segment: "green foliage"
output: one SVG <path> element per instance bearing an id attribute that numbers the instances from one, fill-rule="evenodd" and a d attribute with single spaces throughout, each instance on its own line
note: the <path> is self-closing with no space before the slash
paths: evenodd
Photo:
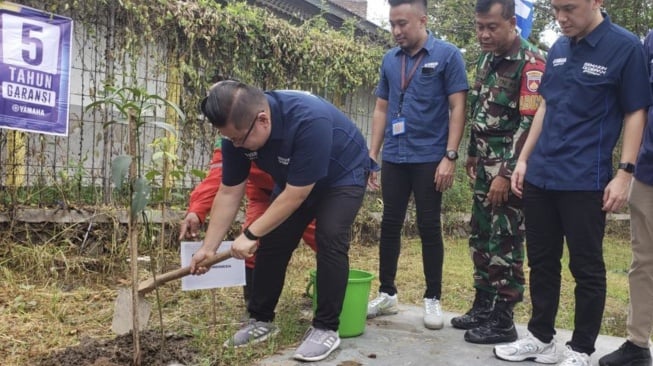
<path id="1" fill-rule="evenodd" d="M 607 0 L 603 2 L 604 9 L 608 14 L 613 22 L 623 27 L 641 37 L 645 36 L 653 23 L 653 3 L 649 0 Z M 536 0 L 535 6 L 533 34 L 531 40 L 542 30 L 546 28 L 556 28 L 554 15 L 550 5 L 550 0 Z"/>
<path id="2" fill-rule="evenodd" d="M 471 212 L 472 198 L 472 193 L 471 184 L 465 172 L 464 161 L 461 161 L 456 164 L 456 172 L 453 186 L 443 193 L 442 209 L 443 215 L 452 214 L 469 213 Z"/>
<path id="3" fill-rule="evenodd" d="M 154 202 L 162 202 L 169 203 L 171 198 L 169 193 L 174 194 L 169 187 L 175 187 L 175 182 L 182 180 L 185 175 L 183 164 L 180 164 L 178 157 L 174 152 L 177 141 L 173 136 L 166 137 L 155 138 L 153 142 L 149 145 L 153 150 L 151 160 L 146 169 L 145 177 L 152 188 L 161 188 L 153 191 L 152 198 Z M 186 203 L 186 196 L 182 196 L 182 205 Z M 207 174 L 203 171 L 204 176 Z M 164 183 L 168 180 L 168 184 Z"/>
<path id="4" fill-rule="evenodd" d="M 231 76 L 266 89 L 279 88 L 293 88 L 324 92 L 330 95 L 345 95 L 362 86 L 371 87 L 375 84 L 384 47 L 354 40 L 351 23 L 340 32 L 328 27 L 323 17 L 318 16 L 301 26 L 294 26 L 264 10 L 242 1 L 229 2 L 224 5 L 212 0 L 173 1 L 169 0 L 138 0 L 69 2 L 60 0 L 28 0 L 25 4 L 69 16 L 91 29 L 106 23 L 106 14 L 115 14 L 115 50 L 109 56 L 117 60 L 131 59 L 131 70 L 125 70 L 125 74 L 135 74 L 135 62 L 146 45 L 157 44 L 167 48 L 168 58 L 160 67 L 176 66 L 183 74 L 185 92 L 182 109 L 194 112 L 210 81 L 217 74 Z M 103 45 L 105 36 L 98 34 L 96 42 Z"/>
<path id="5" fill-rule="evenodd" d="M 130 210 L 132 215 L 136 215 L 141 212 L 145 209 L 149 201 L 151 190 L 150 186 L 145 178 L 139 177 L 134 180 L 132 197 Z"/>
<path id="6" fill-rule="evenodd" d="M 465 50 L 465 57 L 468 70 L 473 66 L 480 52 L 476 36 L 474 21 L 476 1 L 472 0 L 440 0 L 434 2 L 429 6 L 430 28 L 433 32 L 435 36 L 443 39 L 457 46 L 461 49 Z"/>
<path id="7" fill-rule="evenodd" d="M 98 99 L 86 107 L 86 112 L 103 106 L 107 109 L 106 113 L 111 113 L 112 108 L 119 112 L 118 118 L 110 120 L 105 126 L 106 127 L 116 123 L 127 124 L 130 130 L 130 150 L 133 145 L 135 155 L 120 155 L 113 159 L 112 166 L 112 181 L 118 190 L 122 187 L 122 182 L 127 178 L 131 184 L 131 195 L 130 208 L 133 216 L 143 211 L 149 202 L 151 191 L 150 183 L 143 175 L 143 156 L 140 142 L 142 133 L 141 129 L 147 124 L 151 124 L 162 129 L 175 136 L 177 131 L 172 125 L 154 120 L 150 116 L 156 116 L 155 111 L 163 106 L 171 108 L 181 120 L 185 120 L 185 115 L 177 105 L 155 94 L 149 94 L 144 88 L 130 87 L 115 88 L 108 86 L 104 92 L 104 97 Z"/>
<path id="8" fill-rule="evenodd" d="M 120 155 L 113 159 L 111 170 L 112 182 L 117 189 L 121 189 L 124 178 L 128 175 L 129 168 L 132 162 L 132 157 L 129 155 Z"/>
<path id="9" fill-rule="evenodd" d="M 620 25 L 641 37 L 645 36 L 653 23 L 653 2 L 650 0 L 612 0 L 608 1 L 604 1 L 604 5 L 613 22 Z"/>

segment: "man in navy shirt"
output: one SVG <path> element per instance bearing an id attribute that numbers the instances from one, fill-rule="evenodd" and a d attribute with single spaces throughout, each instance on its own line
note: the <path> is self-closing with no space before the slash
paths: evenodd
<path id="1" fill-rule="evenodd" d="M 379 84 L 376 91 L 377 99 L 373 117 L 370 157 L 377 161 L 383 144 L 382 195 L 384 203 L 379 250 L 379 295 L 368 304 L 368 317 L 391 314 L 398 312 L 395 280 L 401 243 L 401 232 L 411 192 L 414 196 L 418 228 L 422 244 L 423 267 L 426 284 L 424 295 L 424 325 L 431 329 L 440 329 L 444 325 L 440 306 L 443 257 L 443 246 L 440 217 L 442 195 L 453 183 L 457 153 L 464 127 L 466 93 L 468 88 L 464 62 L 460 52 L 455 46 L 435 38 L 427 29 L 426 0 L 390 0 L 390 23 L 397 46 L 386 53 L 382 61 Z M 369 186 L 373 189 L 378 187 L 376 174 L 371 174 Z"/>
<path id="2" fill-rule="evenodd" d="M 209 270 L 198 263 L 216 251 L 235 217 L 243 197 L 251 163 L 255 161 L 258 167 L 271 175 L 275 183 L 274 198 L 268 209 L 236 238 L 231 249 L 232 257 L 243 259 L 252 256 L 260 239 L 253 279 L 251 298 L 248 305 L 251 320 L 224 345 L 238 347 L 261 342 L 278 333 L 278 329 L 273 323 L 276 305 L 283 287 L 287 264 L 307 225 L 316 218 L 317 266 L 316 288 L 319 295 L 315 317 L 294 357 L 304 361 L 317 361 L 325 358 L 341 343 L 337 332 L 348 276 L 349 265 L 348 256 L 351 225 L 361 205 L 371 164 L 365 140 L 355 124 L 333 105 L 309 93 L 294 91 L 264 91 L 235 81 L 223 81 L 214 85 L 202 105 L 202 111 L 223 137 L 223 180 L 213 204 L 210 223 L 202 247 L 194 254 L 190 273 L 202 274 Z"/>
<path id="3" fill-rule="evenodd" d="M 512 176 L 511 182 L 513 193 L 523 197 L 528 262 L 530 267 L 530 288 L 532 312 L 526 336 L 510 344 L 495 346 L 494 351 L 498 358 L 513 361 L 533 360 L 544 363 L 555 363 L 559 360 L 554 339 L 556 316 L 560 298 L 561 260 L 565 238 L 569 254 L 569 268 L 575 279 L 575 326 L 560 365 L 589 366 L 601 324 L 606 294 L 606 275 L 602 249 L 606 213 L 619 210 L 626 201 L 648 108 L 652 99 L 646 78 L 647 70 L 646 60 L 640 40 L 631 33 L 612 23 L 607 15 L 601 12 L 602 0 L 551 0 L 551 5 L 564 36 L 558 39 L 549 52 L 540 90 L 543 99 L 534 118 L 531 129 Z M 623 127 L 623 140 L 619 168 L 613 177 L 612 153 Z"/>
<path id="4" fill-rule="evenodd" d="M 617 350 L 599 359 L 599 366 L 650 366 L 652 362 L 650 350 L 650 340 L 653 329 L 653 270 L 653 106 L 649 106 L 648 119 L 642 143 L 635 168 L 634 177 L 629 198 L 631 225 L 632 262 L 629 274 L 630 302 L 627 323 L 628 340 Z M 649 63 L 649 83 L 653 92 L 653 30 L 647 36 L 644 42 L 645 48 Z"/>

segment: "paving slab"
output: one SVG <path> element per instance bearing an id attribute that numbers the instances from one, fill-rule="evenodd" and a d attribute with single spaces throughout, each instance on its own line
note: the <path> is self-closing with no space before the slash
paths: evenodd
<path id="1" fill-rule="evenodd" d="M 442 330 L 429 330 L 423 327 L 421 307 L 401 304 L 399 314 L 367 320 L 365 332 L 361 336 L 342 339 L 340 347 L 324 360 L 319 362 L 305 363 L 291 359 L 296 348 L 290 348 L 259 362 L 259 366 L 291 366 L 307 364 L 318 366 L 358 366 L 362 365 L 387 366 L 439 365 L 454 366 L 495 366 L 542 365 L 534 362 L 522 362 L 518 363 L 499 360 L 493 354 L 493 345 L 478 345 L 465 342 L 463 338 L 464 331 L 453 328 L 450 324 L 450 319 L 458 314 L 444 312 L 445 326 Z M 609 336 L 600 336 L 596 343 L 596 351 L 592 356 L 592 365 L 598 365 L 598 359 L 603 355 L 611 352 L 620 346 L 626 339 Z M 564 345 L 571 337 L 571 331 L 559 330 L 555 338 L 560 352 L 564 349 Z M 526 333 L 526 325 L 518 324 L 517 329 L 520 336 Z"/>

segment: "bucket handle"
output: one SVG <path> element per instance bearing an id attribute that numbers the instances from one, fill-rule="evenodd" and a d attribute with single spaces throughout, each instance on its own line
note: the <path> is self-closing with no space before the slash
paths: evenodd
<path id="1" fill-rule="evenodd" d="M 305 296 L 312 299 L 314 298 L 314 281 L 310 280 L 309 280 L 305 290 Z"/>

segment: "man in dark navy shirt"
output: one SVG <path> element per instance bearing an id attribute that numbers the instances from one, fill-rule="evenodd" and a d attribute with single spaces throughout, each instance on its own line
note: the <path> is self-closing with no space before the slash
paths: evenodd
<path id="1" fill-rule="evenodd" d="M 632 262 L 629 274 L 630 301 L 627 322 L 627 341 L 617 350 L 599 359 L 599 366 L 650 366 L 652 362 L 650 350 L 650 340 L 653 330 L 653 301 L 653 235 L 653 104 L 648 111 L 648 119 L 636 165 L 629 200 L 631 223 Z M 653 30 L 647 36 L 644 43 L 649 65 L 649 84 L 653 92 Z"/>
<path id="2" fill-rule="evenodd" d="M 341 343 L 337 332 L 348 276 L 349 264 L 348 257 L 350 228 L 361 205 L 371 164 L 365 140 L 353 122 L 334 106 L 322 99 L 308 93 L 295 91 L 274 91 L 265 93 L 259 89 L 234 81 L 223 81 L 214 85 L 202 105 L 202 111 L 223 137 L 223 180 L 213 204 L 211 219 L 203 245 L 194 255 L 191 264 L 191 273 L 201 274 L 209 270 L 198 263 L 216 251 L 236 215 L 245 191 L 245 186 L 252 160 L 275 181 L 274 198 L 268 209 L 236 238 L 230 250 L 234 258 L 246 259 L 257 250 L 257 241 L 260 237 L 251 296 L 248 306 L 251 320 L 224 345 L 238 347 L 261 342 L 278 333 L 278 329 L 273 323 L 276 305 L 283 287 L 287 264 L 307 225 L 316 218 L 317 264 L 317 308 L 313 322 L 294 357 L 304 361 L 317 361 L 325 358 Z"/>
<path id="3" fill-rule="evenodd" d="M 551 5 L 564 36 L 558 39 L 549 52 L 540 90 L 543 99 L 534 118 L 529 135 L 519 158 L 511 180 L 513 193 L 523 197 L 528 262 L 530 267 L 530 287 L 532 314 L 526 336 L 510 344 L 495 346 L 494 351 L 498 358 L 513 361 L 533 360 L 552 364 L 559 360 L 555 342 L 555 320 L 560 299 L 561 261 L 565 239 L 570 256 L 569 267 L 575 279 L 575 328 L 559 365 L 589 366 L 601 324 L 606 294 L 606 275 L 602 247 L 607 212 L 619 210 L 626 201 L 648 107 L 652 100 L 648 83 L 642 76 L 647 74 L 646 60 L 640 40 L 631 33 L 612 23 L 607 15 L 601 12 L 602 0 L 551 0 Z M 619 168 L 613 177 L 612 153 L 623 128 L 623 140 Z"/>

